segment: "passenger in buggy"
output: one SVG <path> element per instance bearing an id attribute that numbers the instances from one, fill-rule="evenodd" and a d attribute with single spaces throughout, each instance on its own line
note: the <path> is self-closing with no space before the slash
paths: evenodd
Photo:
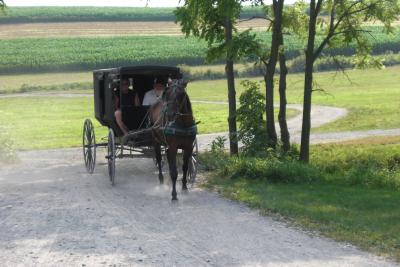
<path id="1" fill-rule="evenodd" d="M 150 106 L 157 102 L 161 97 L 163 93 L 165 88 L 166 80 L 161 77 L 157 77 L 154 81 L 153 89 L 150 90 L 146 92 L 146 93 L 143 100 L 143 106 Z"/>
<path id="2" fill-rule="evenodd" d="M 119 92 L 118 88 L 115 92 L 115 105 L 116 109 L 115 114 L 116 121 L 118 125 L 125 136 L 127 134 L 129 130 L 122 120 L 121 105 L 120 93 L 124 95 L 128 95 L 130 88 L 130 83 L 128 79 L 122 79 L 120 84 L 121 92 Z M 140 102 L 139 97 L 137 93 L 134 93 L 132 101 L 133 102 L 133 106 L 138 107 L 140 106 Z"/>

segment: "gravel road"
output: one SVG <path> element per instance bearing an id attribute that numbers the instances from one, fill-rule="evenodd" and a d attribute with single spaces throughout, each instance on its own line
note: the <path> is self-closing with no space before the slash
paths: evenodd
<path id="1" fill-rule="evenodd" d="M 81 157 L 81 150 L 74 149 L 20 152 L 20 164 L 1 167 L 0 174 L 0 266 L 326 266 L 397 266 L 393 262 L 359 251 L 351 246 L 315 236 L 260 215 L 240 204 L 229 201 L 216 194 L 194 188 L 187 194 L 179 193 L 180 201 L 174 204 L 170 202 L 170 185 L 158 186 L 158 179 L 151 159 L 121 160 L 117 163 L 117 184 L 112 188 L 107 179 L 107 169 L 102 158 L 93 175 L 86 174 Z"/>

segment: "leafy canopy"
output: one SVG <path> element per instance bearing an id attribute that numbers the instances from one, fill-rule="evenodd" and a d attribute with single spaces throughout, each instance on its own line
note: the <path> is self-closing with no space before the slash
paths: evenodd
<path id="1" fill-rule="evenodd" d="M 207 42 L 209 50 L 207 52 L 207 60 L 212 61 L 223 58 L 237 60 L 246 55 L 251 51 L 255 49 L 255 34 L 251 34 L 250 31 L 238 32 L 236 26 L 242 7 L 242 3 L 247 1 L 241 0 L 185 0 L 183 7 L 178 7 L 175 13 L 177 21 L 181 25 L 182 31 L 187 37 L 191 35 L 203 39 Z M 232 26 L 233 33 L 232 40 L 227 41 L 226 32 Z M 253 0 L 248 2 L 258 2 Z"/>

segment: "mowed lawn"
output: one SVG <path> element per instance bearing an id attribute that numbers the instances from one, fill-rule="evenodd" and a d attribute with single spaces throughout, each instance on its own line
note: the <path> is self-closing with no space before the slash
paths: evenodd
<path id="1" fill-rule="evenodd" d="M 347 72 L 348 78 L 339 73 L 315 73 L 318 88 L 324 89 L 324 92 L 314 92 L 313 99 L 314 104 L 328 105 L 342 107 L 349 109 L 349 113 L 347 117 L 313 130 L 314 131 L 348 131 L 374 129 L 400 128 L 400 117 L 397 112 L 400 108 L 400 67 L 394 67 L 381 70 L 355 70 Z M 35 97 L 13 98 L 0 98 L 0 125 L 10 133 L 18 149 L 28 149 L 78 146 L 81 141 L 81 127 L 85 118 L 93 118 L 93 97 L 81 97 L 67 98 L 47 96 L 39 96 Z M 194 103 L 194 110 L 197 120 L 201 122 L 199 126 L 199 133 L 205 133 L 227 131 L 227 105 L 205 104 Z M 63 84 L 77 82 L 90 82 L 91 74 L 87 73 L 49 74 L 44 74 L 5 76 L 0 76 L 0 83 L 17 86 L 23 81 L 37 85 Z M 226 80 L 209 80 L 207 81 L 196 81 L 189 84 L 188 92 L 192 100 L 227 101 Z M 288 97 L 289 103 L 302 103 L 303 75 L 288 75 Z M 239 97 L 244 90 L 238 78 L 237 83 L 237 96 Z M 105 134 L 105 130 L 102 126 L 96 132 L 99 136 Z M 77 92 L 92 94 L 92 90 L 81 90 Z M 297 111 L 289 110 L 289 117 L 296 115 Z M 261 80 L 261 78 L 252 78 L 252 80 Z M 276 91 L 276 101 L 278 96 Z"/>
<path id="2" fill-rule="evenodd" d="M 66 147 L 75 147 L 81 145 L 82 131 L 83 122 L 87 118 L 91 118 L 95 125 L 95 132 L 98 138 L 106 136 L 107 129 L 99 124 L 94 117 L 93 98 L 89 96 L 71 97 L 43 96 L 38 96 L 34 97 L 24 97 L 0 98 L 0 130 L 5 130 L 11 137 L 17 149 L 36 149 Z M 194 103 L 193 107 L 196 120 L 201 122 L 198 126 L 199 134 L 227 131 L 227 123 L 228 105 L 212 104 Z M 288 116 L 293 117 L 299 113 L 294 110 L 288 110 Z"/>
<path id="3" fill-rule="evenodd" d="M 342 131 L 350 131 L 374 129 L 383 129 L 400 128 L 400 117 L 398 113 L 400 109 L 400 67 L 396 66 L 380 70 L 375 69 L 359 70 L 348 70 L 346 76 L 340 73 L 331 72 L 319 73 L 315 73 L 316 89 L 320 89 L 324 91 L 317 91 L 313 93 L 313 104 L 326 105 L 347 108 L 349 112 L 348 116 L 335 122 L 327 124 L 314 130 L 319 132 Z M 189 93 L 196 99 L 216 101 L 217 100 L 226 100 L 226 80 L 213 80 L 211 81 L 200 81 L 189 84 Z M 289 103 L 302 103 L 304 77 L 300 74 L 288 75 L 288 83 L 287 94 Z M 239 96 L 244 90 L 240 84 L 240 80 L 237 80 L 237 95 Z M 275 104 L 279 98 L 278 92 L 275 92 Z M 251 80 L 259 81 L 262 78 L 251 78 Z"/>

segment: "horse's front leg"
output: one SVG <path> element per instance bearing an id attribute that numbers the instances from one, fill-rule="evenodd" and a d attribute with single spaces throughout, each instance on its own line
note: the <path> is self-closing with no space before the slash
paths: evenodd
<path id="1" fill-rule="evenodd" d="M 163 174 L 162 171 L 162 160 L 161 149 L 161 145 L 157 143 L 155 143 L 154 147 L 155 151 L 155 155 L 158 168 L 159 174 L 159 180 L 160 184 L 163 184 L 164 180 Z"/>
<path id="2" fill-rule="evenodd" d="M 177 175 L 176 159 L 177 149 L 176 147 L 172 147 L 170 146 L 167 150 L 167 156 L 169 165 L 169 169 L 172 182 L 172 200 L 178 200 L 177 197 L 176 187 Z"/>
<path id="3" fill-rule="evenodd" d="M 187 189 L 188 191 L 187 184 L 187 174 L 188 170 L 189 160 L 190 159 L 192 154 L 192 150 L 190 146 L 190 149 L 185 149 L 183 152 L 183 165 L 182 169 L 183 173 L 182 184 L 182 190 L 186 191 Z"/>

